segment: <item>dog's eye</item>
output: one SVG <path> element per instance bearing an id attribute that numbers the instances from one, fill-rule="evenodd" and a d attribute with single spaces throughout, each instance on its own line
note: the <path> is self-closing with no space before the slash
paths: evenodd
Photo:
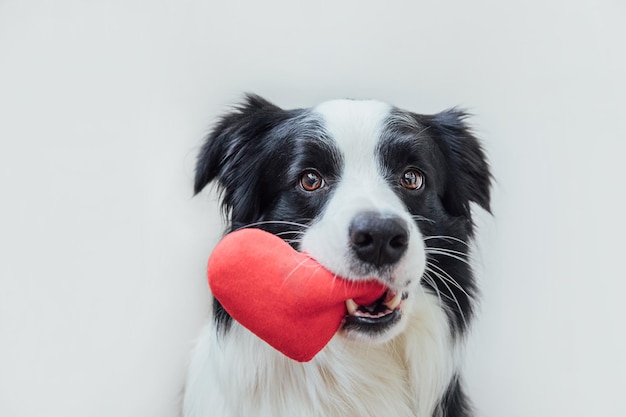
<path id="1" fill-rule="evenodd" d="M 314 191 L 324 186 L 325 183 L 321 175 L 316 171 L 311 169 L 304 172 L 300 179 L 300 185 L 304 191 Z"/>
<path id="2" fill-rule="evenodd" d="M 414 169 L 408 169 L 401 175 L 401 183 L 404 188 L 411 190 L 418 190 L 423 186 L 424 182 L 424 178 L 422 174 L 418 170 Z"/>

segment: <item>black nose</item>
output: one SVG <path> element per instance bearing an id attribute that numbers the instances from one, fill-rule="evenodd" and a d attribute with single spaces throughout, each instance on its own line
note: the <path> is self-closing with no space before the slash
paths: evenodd
<path id="1" fill-rule="evenodd" d="M 365 212 L 358 215 L 352 220 L 349 229 L 350 244 L 354 252 L 360 260 L 374 265 L 378 267 L 397 262 L 402 256 L 406 250 L 408 245 L 408 232 L 406 222 L 400 218 L 393 216 L 385 216 L 378 213 Z"/>

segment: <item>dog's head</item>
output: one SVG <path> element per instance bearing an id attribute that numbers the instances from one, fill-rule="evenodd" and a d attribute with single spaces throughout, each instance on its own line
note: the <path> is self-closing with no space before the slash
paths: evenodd
<path id="1" fill-rule="evenodd" d="M 452 109 L 435 115 L 418 115 L 375 101 L 336 100 L 308 109 L 284 110 L 257 96 L 248 96 L 245 102 L 220 120 L 202 148 L 198 158 L 195 183 L 196 194 L 212 181 L 217 180 L 221 191 L 222 205 L 232 230 L 244 227 L 257 227 L 278 235 L 299 250 L 305 251 L 332 272 L 352 280 L 379 279 L 389 288 L 379 301 L 367 306 L 360 306 L 349 300 L 347 304 L 348 314 L 342 329 L 345 335 L 386 341 L 401 332 L 413 309 L 425 291 L 437 295 L 454 328 L 462 332 L 472 311 L 471 299 L 475 289 L 467 258 L 469 240 L 473 232 L 470 203 L 474 202 L 488 211 L 491 179 L 484 152 L 464 123 L 465 113 Z M 228 329 L 231 319 L 216 301 L 214 311 L 219 326 Z"/>

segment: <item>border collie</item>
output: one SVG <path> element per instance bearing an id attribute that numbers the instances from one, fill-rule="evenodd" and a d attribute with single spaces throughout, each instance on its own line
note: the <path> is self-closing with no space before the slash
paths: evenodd
<path id="1" fill-rule="evenodd" d="M 474 228 L 470 207 L 473 202 L 489 212 L 491 177 L 483 149 L 464 122 L 467 114 L 454 108 L 434 115 L 415 114 L 378 101 L 342 100 L 328 101 L 310 109 L 284 110 L 259 97 L 250 94 L 243 103 L 221 118 L 199 152 L 196 170 L 195 193 L 216 180 L 230 231 L 253 226 L 280 236 L 297 250 L 305 251 L 335 274 L 352 280 L 379 279 L 389 290 L 374 306 L 359 306 L 349 301 L 343 326 L 326 347 L 310 362 L 300 363 L 287 358 L 233 320 L 216 299 L 212 299 L 212 319 L 201 334 L 190 365 L 182 406 L 184 417 L 464 417 L 473 415 L 460 381 L 460 354 L 474 309 L 477 290 L 469 262 L 470 243 Z"/>

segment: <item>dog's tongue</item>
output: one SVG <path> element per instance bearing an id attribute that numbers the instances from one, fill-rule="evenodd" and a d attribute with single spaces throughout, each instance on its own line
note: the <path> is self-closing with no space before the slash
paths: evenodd
<path id="1" fill-rule="evenodd" d="M 306 254 L 298 252 L 278 237 L 258 229 L 243 229 L 224 236 L 213 251 L 208 261 L 208 280 L 212 293 L 226 311 L 237 321 L 276 349 L 292 359 L 302 362 L 310 361 L 330 340 L 338 330 L 346 314 L 345 300 L 352 299 L 359 305 L 371 304 L 382 296 L 386 289 L 381 283 L 370 281 L 357 283 L 337 277 Z"/>

